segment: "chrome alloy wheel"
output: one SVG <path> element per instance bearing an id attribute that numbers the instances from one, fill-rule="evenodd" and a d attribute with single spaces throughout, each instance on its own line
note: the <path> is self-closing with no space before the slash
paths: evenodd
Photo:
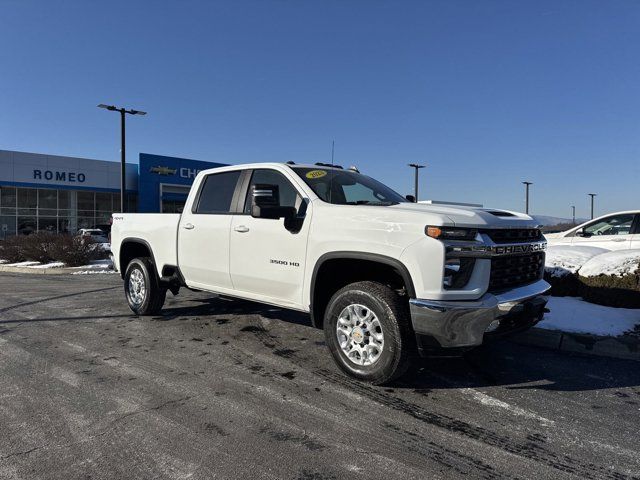
<path id="1" fill-rule="evenodd" d="M 129 295 L 132 302 L 136 305 L 140 305 L 144 302 L 146 294 L 146 288 L 144 276 L 142 272 L 139 268 L 134 268 L 129 277 Z"/>
<path id="2" fill-rule="evenodd" d="M 384 343 L 384 337 L 381 324 L 374 312 L 364 305 L 356 304 L 351 304 L 343 309 L 339 315 L 336 327 L 336 334 L 340 347 L 349 360 L 354 364 L 366 366 L 374 364 L 380 357 L 383 351 Z"/>

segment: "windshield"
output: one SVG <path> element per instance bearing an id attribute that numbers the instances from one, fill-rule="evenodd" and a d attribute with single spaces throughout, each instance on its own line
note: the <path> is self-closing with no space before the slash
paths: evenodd
<path id="1" fill-rule="evenodd" d="M 291 167 L 304 181 L 323 201 L 334 204 L 351 205 L 391 205 L 408 201 L 403 197 L 383 184 L 365 175 L 349 170 L 344 170 L 325 168 Z"/>

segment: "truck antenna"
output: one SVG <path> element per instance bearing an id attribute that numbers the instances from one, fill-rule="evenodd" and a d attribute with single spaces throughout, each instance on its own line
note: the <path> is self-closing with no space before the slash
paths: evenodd
<path id="1" fill-rule="evenodd" d="M 335 140 L 332 140 L 331 160 L 331 165 L 334 166 L 334 152 Z"/>
<path id="2" fill-rule="evenodd" d="M 332 169 L 331 174 L 330 180 L 329 197 L 329 203 L 331 203 L 332 193 L 332 187 L 333 177 L 335 173 Z M 331 159 L 331 165 L 333 168 L 334 164 L 334 154 L 335 140 L 332 140 Z"/>

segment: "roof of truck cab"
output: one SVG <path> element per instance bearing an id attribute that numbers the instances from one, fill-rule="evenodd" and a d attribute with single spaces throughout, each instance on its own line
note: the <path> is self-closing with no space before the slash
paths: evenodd
<path id="1" fill-rule="evenodd" d="M 206 174 L 214 172 L 219 172 L 239 170 L 263 168 L 286 167 L 295 168 L 299 167 L 303 168 L 330 169 L 341 171 L 345 170 L 344 168 L 310 164 L 291 164 L 284 162 L 258 162 L 254 163 L 231 165 L 203 170 L 200 172 Z"/>

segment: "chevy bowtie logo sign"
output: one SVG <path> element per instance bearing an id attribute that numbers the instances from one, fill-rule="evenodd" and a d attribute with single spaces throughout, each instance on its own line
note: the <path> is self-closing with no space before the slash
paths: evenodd
<path id="1" fill-rule="evenodd" d="M 167 167 L 163 167 L 157 166 L 158 167 L 154 167 L 150 168 L 150 173 L 155 173 L 159 175 L 173 175 L 175 174 L 177 170 L 172 168 Z"/>

